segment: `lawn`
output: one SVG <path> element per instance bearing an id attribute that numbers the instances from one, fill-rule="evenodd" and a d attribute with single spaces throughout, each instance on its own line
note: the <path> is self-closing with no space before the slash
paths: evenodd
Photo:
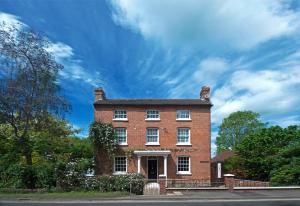
<path id="1" fill-rule="evenodd" d="M 128 196 L 130 194 L 127 192 L 79 192 L 75 191 L 77 192 L 44 192 L 24 193 L 12 193 L 0 192 L 0 199 L 33 199 L 37 200 L 42 199 L 87 199 L 108 198 L 111 198 Z"/>

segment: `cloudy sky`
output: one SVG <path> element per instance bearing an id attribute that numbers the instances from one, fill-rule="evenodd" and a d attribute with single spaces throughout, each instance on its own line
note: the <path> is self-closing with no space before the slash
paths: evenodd
<path id="1" fill-rule="evenodd" d="M 42 33 L 51 40 L 52 46 L 48 49 L 65 68 L 60 74 L 60 81 L 64 93 L 73 106 L 73 110 L 67 117 L 73 125 L 84 129 L 80 135 L 86 136 L 89 123 L 93 120 L 93 89 L 99 86 L 104 87 L 108 98 L 198 98 L 201 86 L 208 85 L 212 90 L 212 142 L 213 148 L 218 126 L 224 117 L 232 112 L 240 110 L 252 110 L 260 113 L 263 120 L 273 124 L 283 125 L 300 124 L 300 1 L 284 0 L 212 0 L 153 0 L 149 1 L 133 0 L 41 0 L 0 0 L 0 20 L 13 24 L 19 22 L 24 26 L 28 26 Z"/>

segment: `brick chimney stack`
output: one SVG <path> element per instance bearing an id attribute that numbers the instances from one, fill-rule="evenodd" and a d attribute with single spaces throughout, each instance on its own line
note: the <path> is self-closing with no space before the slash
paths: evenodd
<path id="1" fill-rule="evenodd" d="M 210 97 L 210 87 L 206 86 L 204 86 L 201 88 L 200 95 L 200 99 L 205 101 L 209 101 Z"/>
<path id="2" fill-rule="evenodd" d="M 105 93 L 103 89 L 104 88 L 99 87 L 101 88 L 96 88 L 94 91 L 95 97 L 95 101 L 100 100 L 104 100 L 105 98 Z"/>

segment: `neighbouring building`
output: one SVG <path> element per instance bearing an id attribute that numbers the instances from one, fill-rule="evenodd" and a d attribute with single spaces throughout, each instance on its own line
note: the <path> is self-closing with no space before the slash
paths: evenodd
<path id="1" fill-rule="evenodd" d="M 104 175 L 134 173 L 140 173 L 149 179 L 157 179 L 160 177 L 171 179 L 200 179 L 211 180 L 211 110 L 212 105 L 209 99 L 210 88 L 205 86 L 201 89 L 199 99 L 107 99 L 104 91 L 101 87 L 95 90 L 94 114 L 95 121 L 99 121 L 113 124 L 119 145 L 119 149 L 118 153 L 112 161 L 100 151 L 96 155 L 96 175 Z"/>
<path id="2" fill-rule="evenodd" d="M 228 151 L 223 151 L 218 154 L 213 158 L 212 157 L 211 164 L 211 176 L 212 182 L 220 182 L 224 181 L 224 172 L 225 174 L 224 165 L 224 161 L 229 158 L 234 156 L 234 152 L 233 151 L 227 150 Z"/>

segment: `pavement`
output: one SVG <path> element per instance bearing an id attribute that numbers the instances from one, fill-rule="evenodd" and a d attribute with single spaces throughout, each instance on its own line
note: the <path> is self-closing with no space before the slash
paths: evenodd
<path id="1" fill-rule="evenodd" d="M 0 200 L 0 206 L 27 206 L 31 205 L 36 206 L 48 206 L 52 205 L 57 206 L 80 206 L 78 205 L 91 206 L 101 205 L 118 206 L 120 205 L 125 206 L 129 205 L 136 206 L 134 205 L 153 206 L 163 206 L 167 205 L 178 206 L 200 206 L 205 205 L 210 206 L 214 205 L 217 206 L 225 206 L 234 205 L 246 206 L 253 205 L 258 206 L 262 205 L 269 206 L 277 206 L 275 205 L 284 206 L 300 206 L 300 190 L 263 191 L 259 191 L 236 191 L 232 192 L 224 191 L 208 191 L 186 192 L 176 192 L 171 194 L 158 196 L 133 196 L 114 198 L 89 199 L 57 200 L 32 200 L 28 199 L 4 200 Z"/>

